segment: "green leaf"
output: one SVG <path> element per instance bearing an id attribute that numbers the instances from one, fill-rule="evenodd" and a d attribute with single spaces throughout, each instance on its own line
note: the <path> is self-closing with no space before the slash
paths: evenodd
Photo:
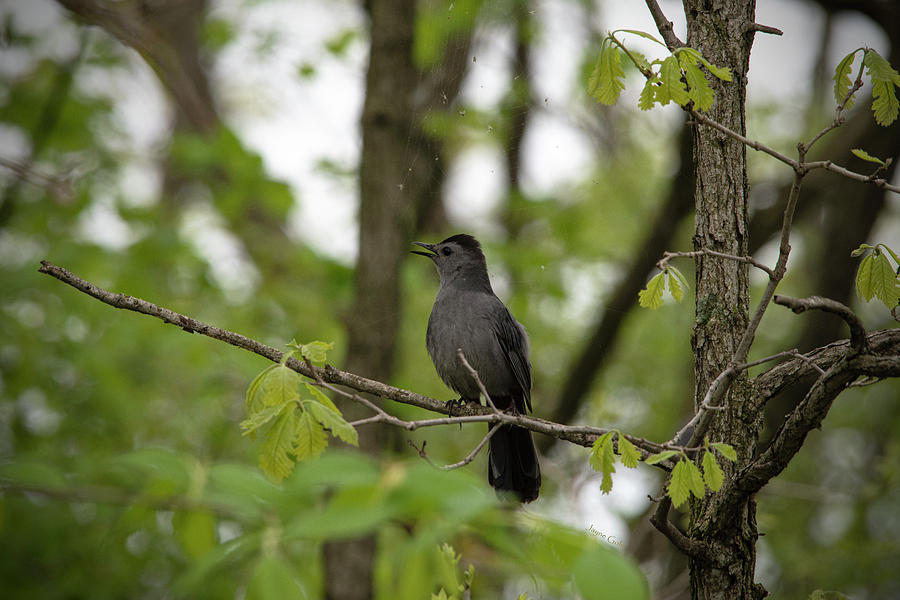
<path id="1" fill-rule="evenodd" d="M 301 355 L 306 358 L 315 363 L 324 363 L 327 359 L 327 352 L 332 349 L 334 346 L 333 342 L 314 341 L 309 343 L 300 345 L 299 347 Z"/>
<path id="2" fill-rule="evenodd" d="M 848 53 L 838 64 L 833 75 L 834 86 L 833 90 L 836 103 L 842 102 L 850 89 L 852 85 L 850 75 L 855 56 L 859 49 Z M 849 109 L 852 104 L 852 98 L 846 103 L 845 108 Z"/>
<path id="3" fill-rule="evenodd" d="M 612 444 L 612 438 L 613 432 L 609 432 L 599 437 L 594 443 L 589 460 L 591 467 L 602 473 L 601 487 L 601 491 L 605 494 L 610 492 L 613 484 L 611 474 L 615 472 L 614 463 L 614 454 Z"/>
<path id="4" fill-rule="evenodd" d="M 886 126 L 896 120 L 900 106 L 894 90 L 894 86 L 900 86 L 900 74 L 892 68 L 890 64 L 875 51 L 871 49 L 867 49 L 864 54 L 863 62 L 871 79 L 873 87 L 873 100 L 872 107 L 876 122 L 880 125 Z"/>
<path id="5" fill-rule="evenodd" d="M 638 297 L 640 306 L 644 308 L 649 308 L 655 310 L 662 306 L 662 296 L 665 285 L 664 273 L 660 272 L 649 281 L 644 289 L 640 291 Z"/>
<path id="6" fill-rule="evenodd" d="M 691 493 L 698 498 L 702 498 L 706 492 L 706 487 L 703 476 L 698 466 L 693 461 L 687 460 L 683 460 L 682 463 L 686 463 L 689 476 L 689 485 Z"/>
<path id="7" fill-rule="evenodd" d="M 719 466 L 713 452 L 706 450 L 702 458 L 703 474 L 703 478 L 707 486 L 714 491 L 718 491 L 721 487 L 724 481 L 724 474 L 722 470 Z"/>
<path id="8" fill-rule="evenodd" d="M 279 365 L 271 365 L 265 369 L 255 377 L 249 386 L 246 395 L 246 405 L 249 412 L 255 412 L 262 409 L 265 405 L 262 398 L 259 394 L 259 389 L 263 381 L 269 372 L 277 367 Z"/>
<path id="9" fill-rule="evenodd" d="M 684 83 L 681 79 L 682 73 L 678 60 L 675 56 L 670 56 L 663 60 L 660 72 L 660 85 L 656 94 L 657 99 L 662 105 L 666 105 L 671 100 L 682 106 L 686 104 L 689 100 L 689 96 Z"/>
<path id="10" fill-rule="evenodd" d="M 872 107 L 874 116 L 877 123 L 882 126 L 888 126 L 896 120 L 900 107 L 900 103 L 895 94 L 893 82 L 878 80 L 873 80 L 873 100 Z"/>
<path id="11" fill-rule="evenodd" d="M 689 289 L 690 285 L 685 277 L 682 272 L 673 265 L 668 265 L 667 268 L 668 272 L 676 277 L 681 285 L 685 289 Z"/>
<path id="12" fill-rule="evenodd" d="M 254 440 L 257 430 L 270 422 L 279 415 L 284 408 L 284 404 L 277 406 L 269 406 L 253 414 L 248 418 L 242 421 L 239 426 L 243 431 L 242 435 L 250 435 Z M 295 403 L 292 399 L 286 404 Z"/>
<path id="13" fill-rule="evenodd" d="M 619 29 L 615 31 L 614 30 L 613 34 L 621 32 L 636 35 L 655 42 L 665 48 L 665 44 L 657 38 L 651 34 L 640 30 L 626 29 Z"/>
<path id="14" fill-rule="evenodd" d="M 708 110 L 712 105 L 714 98 L 714 93 L 703 71 L 699 68 L 698 63 L 701 57 L 698 51 L 691 48 L 681 48 L 676 55 L 679 62 L 679 66 L 683 69 L 685 79 L 688 85 L 688 93 L 690 100 L 694 102 L 695 107 L 702 111 Z"/>
<path id="15" fill-rule="evenodd" d="M 669 291 L 675 301 L 681 303 L 683 296 L 683 290 L 677 278 L 666 270 L 666 280 Z"/>
<path id="16" fill-rule="evenodd" d="M 639 97 L 639 108 L 642 110 L 648 110 L 652 108 L 656 100 L 656 92 L 658 79 L 654 76 L 647 79 Z"/>
<path id="17" fill-rule="evenodd" d="M 729 82 L 733 79 L 729 68 L 725 67 L 717 67 L 704 58 L 700 52 L 693 48 L 689 47 L 683 47 L 676 50 L 676 55 L 679 59 L 679 63 L 683 66 L 686 64 L 696 65 L 698 63 L 702 64 L 711 74 L 720 80 Z"/>
<path id="18" fill-rule="evenodd" d="M 691 491 L 691 480 L 690 467 L 686 466 L 691 462 L 685 459 L 678 461 L 672 471 L 667 489 L 667 493 L 676 508 L 682 505 L 690 495 Z"/>
<path id="19" fill-rule="evenodd" d="M 876 246 L 884 249 L 884 251 L 888 252 L 896 263 L 900 266 L 900 258 L 891 248 L 884 244 L 880 243 Z"/>
<path id="20" fill-rule="evenodd" d="M 297 581 L 289 564 L 277 555 L 269 555 L 261 558 L 254 567 L 246 593 L 246 600 L 282 600 L 290 598 L 306 598 L 307 596 Z"/>
<path id="21" fill-rule="evenodd" d="M 617 435 L 618 443 L 618 447 L 622 462 L 623 465 L 628 468 L 636 468 L 640 459 L 640 454 L 635 447 L 624 435 L 619 434 Z"/>
<path id="22" fill-rule="evenodd" d="M 869 250 L 873 249 L 874 247 L 868 244 L 863 243 L 856 249 L 851 253 L 851 257 L 856 257 L 860 256 L 864 254 Z"/>
<path id="23" fill-rule="evenodd" d="M 736 452 L 733 447 L 729 444 L 722 442 L 711 443 L 710 446 L 715 449 L 725 458 L 730 461 L 735 462 L 737 461 L 737 456 Z"/>
<path id="24" fill-rule="evenodd" d="M 900 298 L 900 284 L 897 279 L 896 273 L 885 253 L 876 248 L 875 252 L 865 257 L 861 263 L 857 277 L 857 290 L 861 297 L 868 301 L 875 297 L 882 301 L 889 309 L 896 307 Z"/>
<path id="25" fill-rule="evenodd" d="M 265 434 L 259 457 L 259 464 L 264 473 L 275 482 L 279 482 L 285 477 L 290 474 L 294 467 L 294 461 L 287 455 L 294 451 L 294 443 L 297 433 L 299 419 L 297 411 L 293 403 L 288 402 L 283 405 L 275 421 Z"/>
<path id="26" fill-rule="evenodd" d="M 606 39 L 603 45 L 595 67 L 589 79 L 588 86 L 589 94 L 603 104 L 610 105 L 615 104 L 624 85 L 621 80 L 625 75 L 621 65 L 621 53 L 617 46 Z"/>
<path id="27" fill-rule="evenodd" d="M 321 424 L 313 418 L 309 411 L 302 411 L 296 423 L 294 430 L 294 446 L 292 451 L 299 461 L 315 458 L 321 454 L 327 446 L 327 436 Z"/>
<path id="28" fill-rule="evenodd" d="M 355 428 L 350 425 L 343 417 L 339 411 L 333 410 L 329 407 L 316 401 L 308 400 L 303 403 L 306 410 L 324 427 L 331 430 L 332 435 L 351 445 L 358 446 L 358 434 Z"/>
<path id="29" fill-rule="evenodd" d="M 299 385 L 302 381 L 301 376 L 297 373 L 283 365 L 278 364 L 268 368 L 251 383 L 247 396 L 247 406 L 248 412 L 251 416 L 269 406 L 280 406 L 289 401 L 299 399 Z"/>
<path id="30" fill-rule="evenodd" d="M 648 457 L 643 462 L 648 465 L 653 465 L 664 461 L 669 459 L 679 453 L 673 450 L 665 450 L 659 453 L 655 454 Z"/>
<path id="31" fill-rule="evenodd" d="M 889 82 L 900 87 L 900 74 L 891 66 L 889 62 L 872 49 L 866 49 L 864 55 L 863 61 L 867 69 L 868 73 L 873 80 L 879 80 Z"/>
<path id="32" fill-rule="evenodd" d="M 684 71 L 685 78 L 689 86 L 689 97 L 694 103 L 695 107 L 701 111 L 706 111 L 712 106 L 714 99 L 714 92 L 705 75 L 697 65 L 688 63 L 689 64 L 682 64 Z"/>
<path id="33" fill-rule="evenodd" d="M 885 164 L 884 161 L 867 153 L 867 152 L 863 150 L 858 148 L 851 149 L 852 154 L 863 160 L 883 165 Z"/>
<path id="34" fill-rule="evenodd" d="M 709 62 L 701 55 L 698 59 L 701 63 L 705 67 L 717 78 L 722 81 L 728 82 L 732 81 L 732 75 L 730 69 L 727 67 L 719 67 Z"/>
<path id="35" fill-rule="evenodd" d="M 329 397 L 316 386 L 310 383 L 305 383 L 306 388 L 315 399 L 319 402 L 342 415 L 342 413 Z"/>

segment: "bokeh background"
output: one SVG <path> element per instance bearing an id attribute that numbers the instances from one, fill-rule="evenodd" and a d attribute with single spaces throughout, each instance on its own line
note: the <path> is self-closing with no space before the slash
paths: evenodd
<path id="1" fill-rule="evenodd" d="M 109 459 L 137 451 L 166 451 L 183 464 L 255 464 L 258 448 L 240 433 L 245 388 L 266 361 L 233 348 L 102 305 L 36 272 L 40 259 L 52 261 L 107 289 L 138 296 L 275 346 L 318 339 L 335 342 L 331 363 L 437 398 L 451 398 L 434 373 L 424 348 L 424 329 L 438 281 L 428 261 L 406 260 L 406 244 L 467 231 L 482 239 L 495 289 L 532 336 L 535 414 L 558 421 L 616 427 L 653 440 L 668 440 L 691 413 L 690 301 L 651 312 L 635 308 L 637 295 L 663 250 L 691 249 L 690 131 L 675 107 L 637 110 L 640 74 L 630 69 L 626 91 L 616 107 L 598 106 L 584 90 L 602 36 L 612 28 L 655 30 L 643 3 L 606 0 L 419 1 L 401 25 L 386 23 L 383 4 L 336 0 L 65 0 L 3 0 L 0 11 L 0 462 L 46 468 L 72 480 L 72 473 L 107 473 Z M 900 596 L 900 386 L 894 381 L 847 391 L 787 470 L 759 495 L 759 579 L 777 597 L 804 598 L 814 589 L 838 590 L 860 600 Z M 4 597 L 170 597 L 181 573 L 204 552 L 185 543 L 178 511 L 9 493 L 0 495 L 0 584 Z M 784 36 L 757 35 L 748 78 L 748 135 L 786 152 L 832 119 L 831 72 L 844 54 L 867 45 L 900 66 L 900 8 L 876 0 L 758 1 L 758 22 L 783 29 Z M 870 329 L 897 326 L 882 307 L 860 303 L 853 289 L 858 244 L 883 242 L 900 251 L 900 198 L 819 172 L 808 177 L 800 202 L 785 294 L 828 296 L 854 306 Z M 619 469 L 612 494 L 602 495 L 584 449 L 540 439 L 545 478 L 542 496 L 527 512 L 592 533 L 639 562 L 658 598 L 683 598 L 687 565 L 649 525 L 645 514 L 661 480 L 650 468 Z M 752 252 L 771 264 L 790 171 L 768 158 L 750 153 Z M 764 319 L 753 354 L 758 357 L 796 346 L 803 352 L 847 335 L 839 320 L 774 309 Z M 849 154 L 857 146 L 883 158 L 900 156 L 899 127 L 878 128 L 863 97 L 819 153 L 858 171 L 870 168 Z M 419 461 L 405 439 L 424 442 L 435 462 L 456 462 L 482 438 L 482 427 L 456 427 L 395 436 L 390 461 Z M 217 597 L 242 597 L 247 574 L 237 568 L 203 593 Z M 241 536 L 240 524 L 224 519 L 204 523 L 219 544 Z M 770 410 L 772 426 L 797 398 L 788 393 Z M 498 595 L 509 577 L 498 568 L 485 575 Z M 653 57 L 663 49 L 634 36 L 627 42 Z M 409 42 L 399 50 L 377 40 L 396 31 Z M 680 4 L 660 3 L 682 33 Z M 292 558 L 315 562 L 316 548 L 292 549 Z M 366 68 L 377 53 L 384 57 L 376 74 Z M 404 417 L 419 414 L 407 407 L 389 407 Z M 484 458 L 466 468 L 481 477 Z M 323 585 L 309 567 L 308 586 Z M 464 560 L 480 564 L 476 546 Z"/>

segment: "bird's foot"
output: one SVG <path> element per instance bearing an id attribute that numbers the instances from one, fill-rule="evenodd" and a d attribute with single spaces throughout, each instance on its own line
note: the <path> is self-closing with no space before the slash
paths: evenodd
<path id="1" fill-rule="evenodd" d="M 446 401 L 449 410 L 452 412 L 459 410 L 468 405 L 471 402 L 467 399 L 462 397 Z"/>

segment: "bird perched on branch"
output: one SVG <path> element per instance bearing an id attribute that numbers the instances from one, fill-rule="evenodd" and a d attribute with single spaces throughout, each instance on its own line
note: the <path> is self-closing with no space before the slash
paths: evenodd
<path id="1" fill-rule="evenodd" d="M 436 244 L 412 242 L 428 251 L 411 251 L 433 260 L 440 277 L 440 285 L 428 323 L 426 345 L 437 372 L 446 385 L 460 394 L 460 401 L 478 402 L 481 394 L 476 380 L 463 363 L 459 355 L 460 350 L 479 377 L 496 409 L 524 413 L 531 409 L 531 367 L 529 359 L 529 340 L 524 328 L 494 293 L 489 279 L 485 259 L 478 241 L 468 234 L 456 234 Z M 489 441 L 488 479 L 491 486 L 500 493 L 512 493 L 522 502 L 531 502 L 538 497 L 541 481 L 540 468 L 530 430 L 512 425 L 490 424 L 491 428 L 497 427 Z"/>

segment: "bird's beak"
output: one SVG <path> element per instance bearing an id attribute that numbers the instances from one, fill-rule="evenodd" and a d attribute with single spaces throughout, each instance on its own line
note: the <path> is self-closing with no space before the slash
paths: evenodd
<path id="1" fill-rule="evenodd" d="M 433 259 L 438 255 L 434 250 L 434 245 L 422 242 L 412 242 L 413 245 L 421 246 L 430 252 L 415 251 L 411 251 L 411 253 L 416 254 L 427 257 Z"/>

